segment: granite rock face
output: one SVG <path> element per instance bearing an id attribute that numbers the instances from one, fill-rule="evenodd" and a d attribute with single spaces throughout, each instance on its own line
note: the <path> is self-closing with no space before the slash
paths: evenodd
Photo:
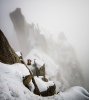
<path id="1" fill-rule="evenodd" d="M 9 64 L 20 63 L 20 59 L 19 58 L 11 47 L 7 39 L 4 35 L 4 34 L 0 29 L 0 62 L 7 64 Z"/>

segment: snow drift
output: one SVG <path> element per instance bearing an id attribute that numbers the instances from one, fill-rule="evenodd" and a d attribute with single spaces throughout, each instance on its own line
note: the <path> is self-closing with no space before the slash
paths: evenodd
<path id="1" fill-rule="evenodd" d="M 80 87 L 75 87 L 71 88 L 65 92 L 64 93 L 62 92 L 53 96 L 49 97 L 44 97 L 38 96 L 29 91 L 23 84 L 22 79 L 22 77 L 28 75 L 29 73 L 29 72 L 26 67 L 22 64 L 16 64 L 10 65 L 4 64 L 0 62 L 0 100 L 89 100 L 89 94 L 84 88 Z"/>

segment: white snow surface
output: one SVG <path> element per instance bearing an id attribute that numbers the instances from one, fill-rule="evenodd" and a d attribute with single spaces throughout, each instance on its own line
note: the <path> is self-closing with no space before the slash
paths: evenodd
<path id="1" fill-rule="evenodd" d="M 14 52 L 20 57 L 21 56 L 21 52 L 17 51 L 19 52 Z"/>
<path id="2" fill-rule="evenodd" d="M 35 88 L 35 87 L 31 79 L 31 82 L 29 84 L 29 88 L 33 93 Z"/>
<path id="3" fill-rule="evenodd" d="M 42 79 L 37 77 L 36 75 L 34 78 L 36 83 L 38 87 L 40 92 L 46 91 L 49 87 L 49 86 L 53 86 L 54 85 L 53 81 L 50 81 L 46 82 L 42 81 Z"/>
<path id="4" fill-rule="evenodd" d="M 37 66 L 37 68 L 41 69 L 40 68 L 44 65 L 44 62 L 38 59 L 36 59 L 35 62 Z"/>
<path id="5" fill-rule="evenodd" d="M 77 86 L 77 87 L 70 88 L 70 89 L 64 92 L 62 92 L 58 94 L 56 94 L 53 96 L 48 97 L 44 97 L 38 96 L 34 94 L 30 91 L 24 86 L 22 81 L 22 77 L 28 75 L 29 73 L 29 72 L 23 64 L 16 64 L 10 65 L 4 64 L 0 62 L 0 100 L 89 100 L 89 94 L 84 88 L 80 87 Z"/>

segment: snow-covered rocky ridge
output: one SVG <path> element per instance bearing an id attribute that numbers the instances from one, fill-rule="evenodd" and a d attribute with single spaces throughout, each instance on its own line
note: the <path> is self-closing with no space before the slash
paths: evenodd
<path id="1" fill-rule="evenodd" d="M 44 62 L 45 64 L 46 69 L 46 73 L 50 78 L 51 79 L 55 82 L 57 89 L 56 93 L 57 92 L 63 91 L 73 86 L 83 86 L 83 82 L 84 82 L 82 75 L 82 74 L 79 63 L 76 56 L 75 52 L 72 46 L 68 42 L 64 33 L 60 33 L 55 39 L 54 35 L 53 35 L 46 31 L 40 29 L 39 26 L 40 25 L 29 24 L 29 22 L 27 23 L 23 14 L 22 13 L 20 8 L 17 8 L 16 10 L 10 13 L 10 16 L 11 20 L 13 23 L 17 36 L 18 37 L 21 48 L 21 50 L 24 55 L 25 60 L 27 63 L 27 59 L 31 59 L 33 63 L 34 61 L 34 59 L 38 59 Z"/>
<path id="2" fill-rule="evenodd" d="M 29 72 L 26 67 L 22 64 L 18 64 L 18 63 L 11 65 L 4 64 L 0 62 L 0 100 L 89 100 L 89 94 L 84 88 L 80 87 L 75 87 L 71 88 L 68 90 L 64 92 L 60 92 L 60 93 L 50 97 L 44 97 L 38 96 L 29 91 L 23 84 L 22 79 L 22 77 L 29 74 Z"/>
<path id="3" fill-rule="evenodd" d="M 55 39 L 54 35 L 53 35 L 46 31 L 41 30 L 38 25 L 31 24 L 27 23 L 24 16 L 22 16 L 21 11 L 20 9 L 17 9 L 18 13 L 16 16 L 12 17 L 12 20 L 15 30 L 16 33 L 21 47 L 21 51 L 24 56 L 26 63 L 27 61 L 27 59 L 31 59 L 32 63 L 34 62 L 34 59 L 38 59 L 45 63 L 46 75 L 49 76 L 49 80 L 51 81 L 52 79 L 56 85 L 56 93 L 54 96 L 48 97 L 44 97 L 38 96 L 32 93 L 34 86 L 30 92 L 23 84 L 23 77 L 29 74 L 28 70 L 27 70 L 23 64 L 5 65 L 7 64 L 0 63 L 0 100 L 37 100 L 61 100 L 88 100 L 89 98 L 89 93 L 83 88 L 78 86 L 83 86 L 83 82 L 84 82 L 82 75 L 82 74 L 75 52 L 73 48 L 68 42 L 64 34 L 65 33 L 60 33 Z M 35 77 L 36 81 L 40 81 L 39 78 Z M 45 88 L 40 87 L 39 83 L 38 82 L 39 87 L 41 90 Z M 47 85 L 45 86 L 49 87 L 48 84 L 43 84 L 42 82 L 42 85 Z M 41 65 L 41 63 L 37 65 Z M 77 87 L 74 87 L 72 86 L 76 86 Z M 14 17 L 14 22 L 13 20 Z M 14 23 L 15 20 L 15 25 Z M 20 16 L 19 15 L 20 12 Z"/>
<path id="4" fill-rule="evenodd" d="M 75 86 L 83 86 L 83 82 L 84 82 L 82 75 L 82 74 L 78 60 L 77 60 L 75 52 L 73 48 L 68 42 L 64 34 L 63 33 L 59 34 L 59 35 L 56 39 L 50 34 L 45 33 L 45 31 L 43 34 L 43 31 L 37 31 L 37 29 L 33 29 L 34 32 L 29 32 L 29 36 L 28 41 L 30 49 L 28 50 L 30 50 L 29 54 L 25 57 L 25 61 L 27 61 L 27 59 L 31 59 L 33 63 L 34 59 L 39 59 L 45 63 L 46 70 L 46 74 L 54 81 L 57 87 L 57 92 L 66 90 L 67 89 L 70 87 Z"/>

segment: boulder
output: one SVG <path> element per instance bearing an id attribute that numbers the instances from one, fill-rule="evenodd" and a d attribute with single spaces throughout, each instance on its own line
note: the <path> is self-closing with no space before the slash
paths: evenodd
<path id="1" fill-rule="evenodd" d="M 20 60 L 18 56 L 14 51 L 10 45 L 7 39 L 4 35 L 2 31 L 0 29 L 0 62 L 7 64 L 9 64 L 20 63 Z"/>
<path id="2" fill-rule="evenodd" d="M 35 94 L 43 96 L 50 96 L 54 95 L 56 91 L 56 87 L 53 81 L 44 82 L 42 79 L 36 76 L 34 77 L 34 81 L 32 81 L 35 87 L 34 92 Z"/>
<path id="3" fill-rule="evenodd" d="M 27 65 L 31 65 L 31 60 L 29 59 L 27 59 Z"/>
<path id="4" fill-rule="evenodd" d="M 44 76 L 45 78 L 45 63 L 43 61 L 36 59 L 34 59 L 34 66 L 36 71 L 36 75 L 39 76 Z"/>
<path id="5" fill-rule="evenodd" d="M 32 75 L 28 75 L 24 77 L 26 78 L 23 79 L 23 83 L 28 89 L 29 87 L 29 82 L 31 81 L 32 77 Z"/>
<path id="6" fill-rule="evenodd" d="M 56 88 L 55 83 L 53 86 L 49 86 L 49 88 L 45 91 L 41 92 L 40 95 L 45 96 L 51 96 L 55 94 L 56 92 L 55 93 Z"/>

